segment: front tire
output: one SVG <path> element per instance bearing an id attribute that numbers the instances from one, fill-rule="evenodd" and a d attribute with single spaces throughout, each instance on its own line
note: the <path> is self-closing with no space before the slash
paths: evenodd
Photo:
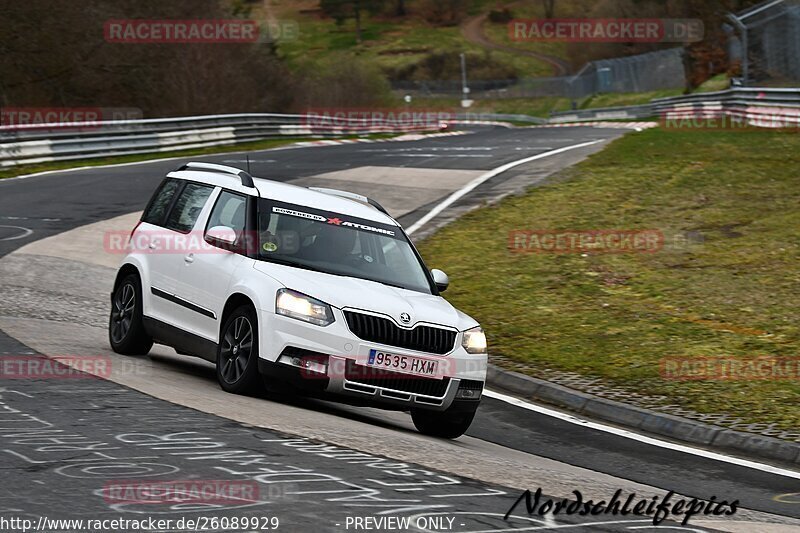
<path id="1" fill-rule="evenodd" d="M 454 439 L 463 435 L 469 428 L 477 411 L 471 411 L 455 413 L 449 410 L 440 412 L 415 409 L 411 411 L 412 421 L 419 432 L 425 435 L 447 439 Z"/>
<path id="2" fill-rule="evenodd" d="M 258 333 L 255 313 L 251 306 L 240 306 L 228 317 L 223 326 L 217 353 L 216 373 L 221 388 L 227 392 L 238 394 L 252 394 L 260 388 L 261 380 L 258 368 Z"/>
<path id="3" fill-rule="evenodd" d="M 136 274 L 130 274 L 121 280 L 116 289 L 113 296 L 108 330 L 110 344 L 114 352 L 125 355 L 146 355 L 152 347 L 153 339 L 146 333 L 143 323 L 143 315 L 141 281 Z"/>

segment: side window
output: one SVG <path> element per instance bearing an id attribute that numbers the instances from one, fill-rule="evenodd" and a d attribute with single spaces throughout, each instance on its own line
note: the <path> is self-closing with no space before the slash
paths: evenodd
<path id="1" fill-rule="evenodd" d="M 244 232 L 246 223 L 246 197 L 226 191 L 222 191 L 212 211 L 206 228 L 207 230 L 216 226 L 225 226 L 233 229 L 240 234 Z"/>
<path id="2" fill-rule="evenodd" d="M 194 226 L 207 200 L 214 188 L 210 186 L 192 183 L 187 183 L 174 205 L 168 216 L 165 226 L 170 229 L 184 233 L 188 233 Z"/>
<path id="3" fill-rule="evenodd" d="M 155 193 L 146 208 L 141 221 L 156 225 L 163 225 L 164 219 L 168 208 L 172 201 L 175 191 L 179 188 L 180 182 L 174 179 L 169 178 L 164 180 L 159 188 Z"/>

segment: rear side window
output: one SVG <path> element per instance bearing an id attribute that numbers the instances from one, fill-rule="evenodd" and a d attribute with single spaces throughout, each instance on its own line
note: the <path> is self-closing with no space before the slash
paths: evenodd
<path id="1" fill-rule="evenodd" d="M 211 213 L 207 226 L 208 229 L 218 226 L 225 226 L 233 229 L 240 234 L 244 232 L 246 223 L 246 197 L 226 191 L 222 191 Z"/>
<path id="2" fill-rule="evenodd" d="M 179 189 L 180 181 L 173 179 L 165 179 L 150 201 L 142 217 L 142 221 L 148 223 L 156 225 L 163 225 L 164 219 L 167 211 L 172 201 L 174 194 Z"/>
<path id="3" fill-rule="evenodd" d="M 166 227 L 179 232 L 188 233 L 194 226 L 207 200 L 214 188 L 215 187 L 193 183 L 187 183 L 177 199 L 167 218 Z"/>

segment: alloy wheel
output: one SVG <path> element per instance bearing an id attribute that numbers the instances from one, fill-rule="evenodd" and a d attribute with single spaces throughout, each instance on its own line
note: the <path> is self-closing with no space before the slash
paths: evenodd
<path id="1" fill-rule="evenodd" d="M 253 329 L 251 324 L 247 317 L 243 316 L 238 316 L 230 323 L 224 336 L 220 354 L 221 364 L 220 374 L 226 382 L 232 384 L 237 382 L 244 373 L 252 351 L 253 339 Z"/>
<path id="2" fill-rule="evenodd" d="M 114 298 L 111 321 L 111 334 L 112 340 L 116 343 L 121 343 L 126 337 L 131 328 L 136 302 L 136 294 L 135 289 L 132 284 L 127 283 L 118 288 Z"/>

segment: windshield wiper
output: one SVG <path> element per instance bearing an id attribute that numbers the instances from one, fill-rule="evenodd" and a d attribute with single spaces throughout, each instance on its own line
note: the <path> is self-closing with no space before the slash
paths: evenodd
<path id="1" fill-rule="evenodd" d="M 342 277 L 349 277 L 369 281 L 399 289 L 410 290 L 418 292 L 423 292 L 409 287 L 381 280 L 363 277 L 351 272 L 340 272 L 320 269 L 309 265 L 288 260 L 273 256 L 267 257 L 259 256 L 263 261 L 306 270 Z"/>
<path id="2" fill-rule="evenodd" d="M 297 268 L 319 272 L 325 272 L 307 265 L 289 260 L 273 256 L 269 257 L 259 256 L 260 260 L 264 261 Z"/>
<path id="3" fill-rule="evenodd" d="M 268 257 L 260 256 L 261 260 L 287 266 L 311 271 L 321 273 L 342 277 L 355 277 L 361 279 L 366 279 L 364 278 L 360 278 L 352 273 L 339 272 L 335 271 L 321 269 L 307 264 L 292 261 L 272 256 Z"/>
<path id="4" fill-rule="evenodd" d="M 392 287 L 397 288 L 408 290 L 412 290 L 405 286 L 403 286 L 395 284 L 380 280 L 371 279 L 365 278 L 361 278 L 366 280 L 371 281 L 384 285 Z"/>

